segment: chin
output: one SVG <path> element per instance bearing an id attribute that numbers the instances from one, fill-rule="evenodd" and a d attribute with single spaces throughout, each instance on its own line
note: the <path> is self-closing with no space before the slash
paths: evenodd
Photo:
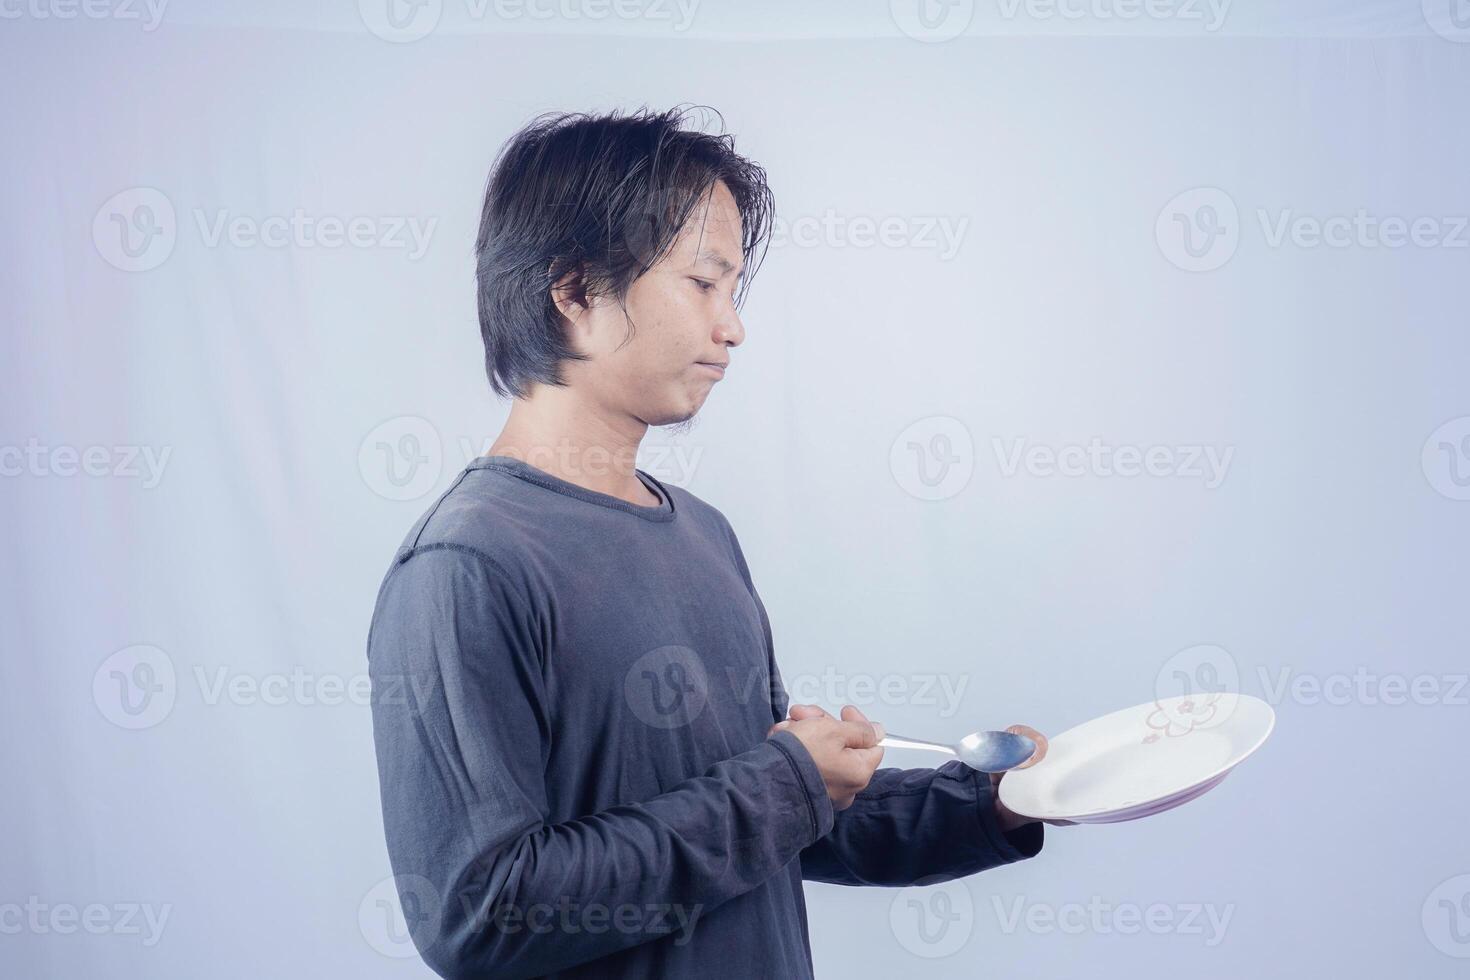
<path id="1" fill-rule="evenodd" d="M 651 412 L 645 419 L 648 425 L 658 427 L 679 425 L 685 423 L 691 423 L 704 402 L 701 398 L 697 403 L 679 408 L 668 406 L 663 406 Z"/>
<path id="2" fill-rule="evenodd" d="M 678 413 L 664 413 L 651 416 L 646 420 L 648 425 L 655 427 L 673 426 L 692 421 L 695 414 L 694 410 Z"/>

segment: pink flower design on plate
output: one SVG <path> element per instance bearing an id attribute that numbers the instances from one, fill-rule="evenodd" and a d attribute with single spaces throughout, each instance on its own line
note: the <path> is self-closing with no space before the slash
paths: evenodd
<path id="1" fill-rule="evenodd" d="M 1207 726 L 1216 714 L 1216 703 L 1220 695 L 1212 694 L 1202 706 L 1189 698 L 1167 708 L 1157 702 L 1154 711 L 1149 714 L 1145 720 L 1148 727 L 1153 730 L 1151 738 L 1145 738 L 1146 743 L 1157 739 L 1159 732 L 1171 738 L 1185 736 L 1197 728 Z"/>

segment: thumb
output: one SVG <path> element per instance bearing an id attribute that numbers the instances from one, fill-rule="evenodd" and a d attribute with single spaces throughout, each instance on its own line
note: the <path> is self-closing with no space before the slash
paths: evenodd
<path id="1" fill-rule="evenodd" d="M 854 706 L 846 705 L 840 713 L 847 733 L 847 746 L 851 748 L 870 748 L 875 747 L 879 737 L 876 726 L 869 722 L 860 710 Z"/>
<path id="2" fill-rule="evenodd" d="M 850 721 L 868 724 L 874 729 L 875 741 L 880 740 L 886 735 L 886 730 L 881 723 L 869 721 L 860 709 L 852 705 L 847 705 L 842 709 L 841 716 L 844 721 Z"/>
<path id="3" fill-rule="evenodd" d="M 805 720 L 815 718 L 827 717 L 827 712 L 817 705 L 798 704 L 790 706 L 789 713 L 790 720 Z"/>

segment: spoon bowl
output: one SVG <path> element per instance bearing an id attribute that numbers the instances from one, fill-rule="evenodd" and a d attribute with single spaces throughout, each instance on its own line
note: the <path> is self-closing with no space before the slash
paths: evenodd
<path id="1" fill-rule="evenodd" d="M 878 743 L 884 747 L 907 748 L 938 752 L 957 758 L 970 768 L 987 773 L 1004 772 L 1024 764 L 1037 751 L 1035 742 L 1026 736 L 1004 731 L 982 731 L 970 734 L 954 745 L 893 734 L 888 734 Z"/>

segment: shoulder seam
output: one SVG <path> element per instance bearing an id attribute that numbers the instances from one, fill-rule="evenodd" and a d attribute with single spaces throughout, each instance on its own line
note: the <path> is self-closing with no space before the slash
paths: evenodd
<path id="1" fill-rule="evenodd" d="M 414 538 L 413 544 L 409 546 L 410 550 L 418 547 L 418 543 L 428 525 L 445 499 L 455 490 L 468 474 L 469 470 L 467 469 L 460 473 L 457 479 L 440 496 L 428 513 L 423 519 Z"/>
<path id="2" fill-rule="evenodd" d="M 533 615 L 534 610 L 530 602 L 523 597 L 515 584 L 515 579 L 507 568 L 489 554 L 473 547 L 456 542 L 435 542 L 423 545 L 416 545 L 402 551 L 392 567 L 393 573 L 415 556 L 440 551 L 450 551 L 468 556 L 488 567 L 503 581 L 516 596 L 517 603 L 521 605 L 523 614 Z"/>

